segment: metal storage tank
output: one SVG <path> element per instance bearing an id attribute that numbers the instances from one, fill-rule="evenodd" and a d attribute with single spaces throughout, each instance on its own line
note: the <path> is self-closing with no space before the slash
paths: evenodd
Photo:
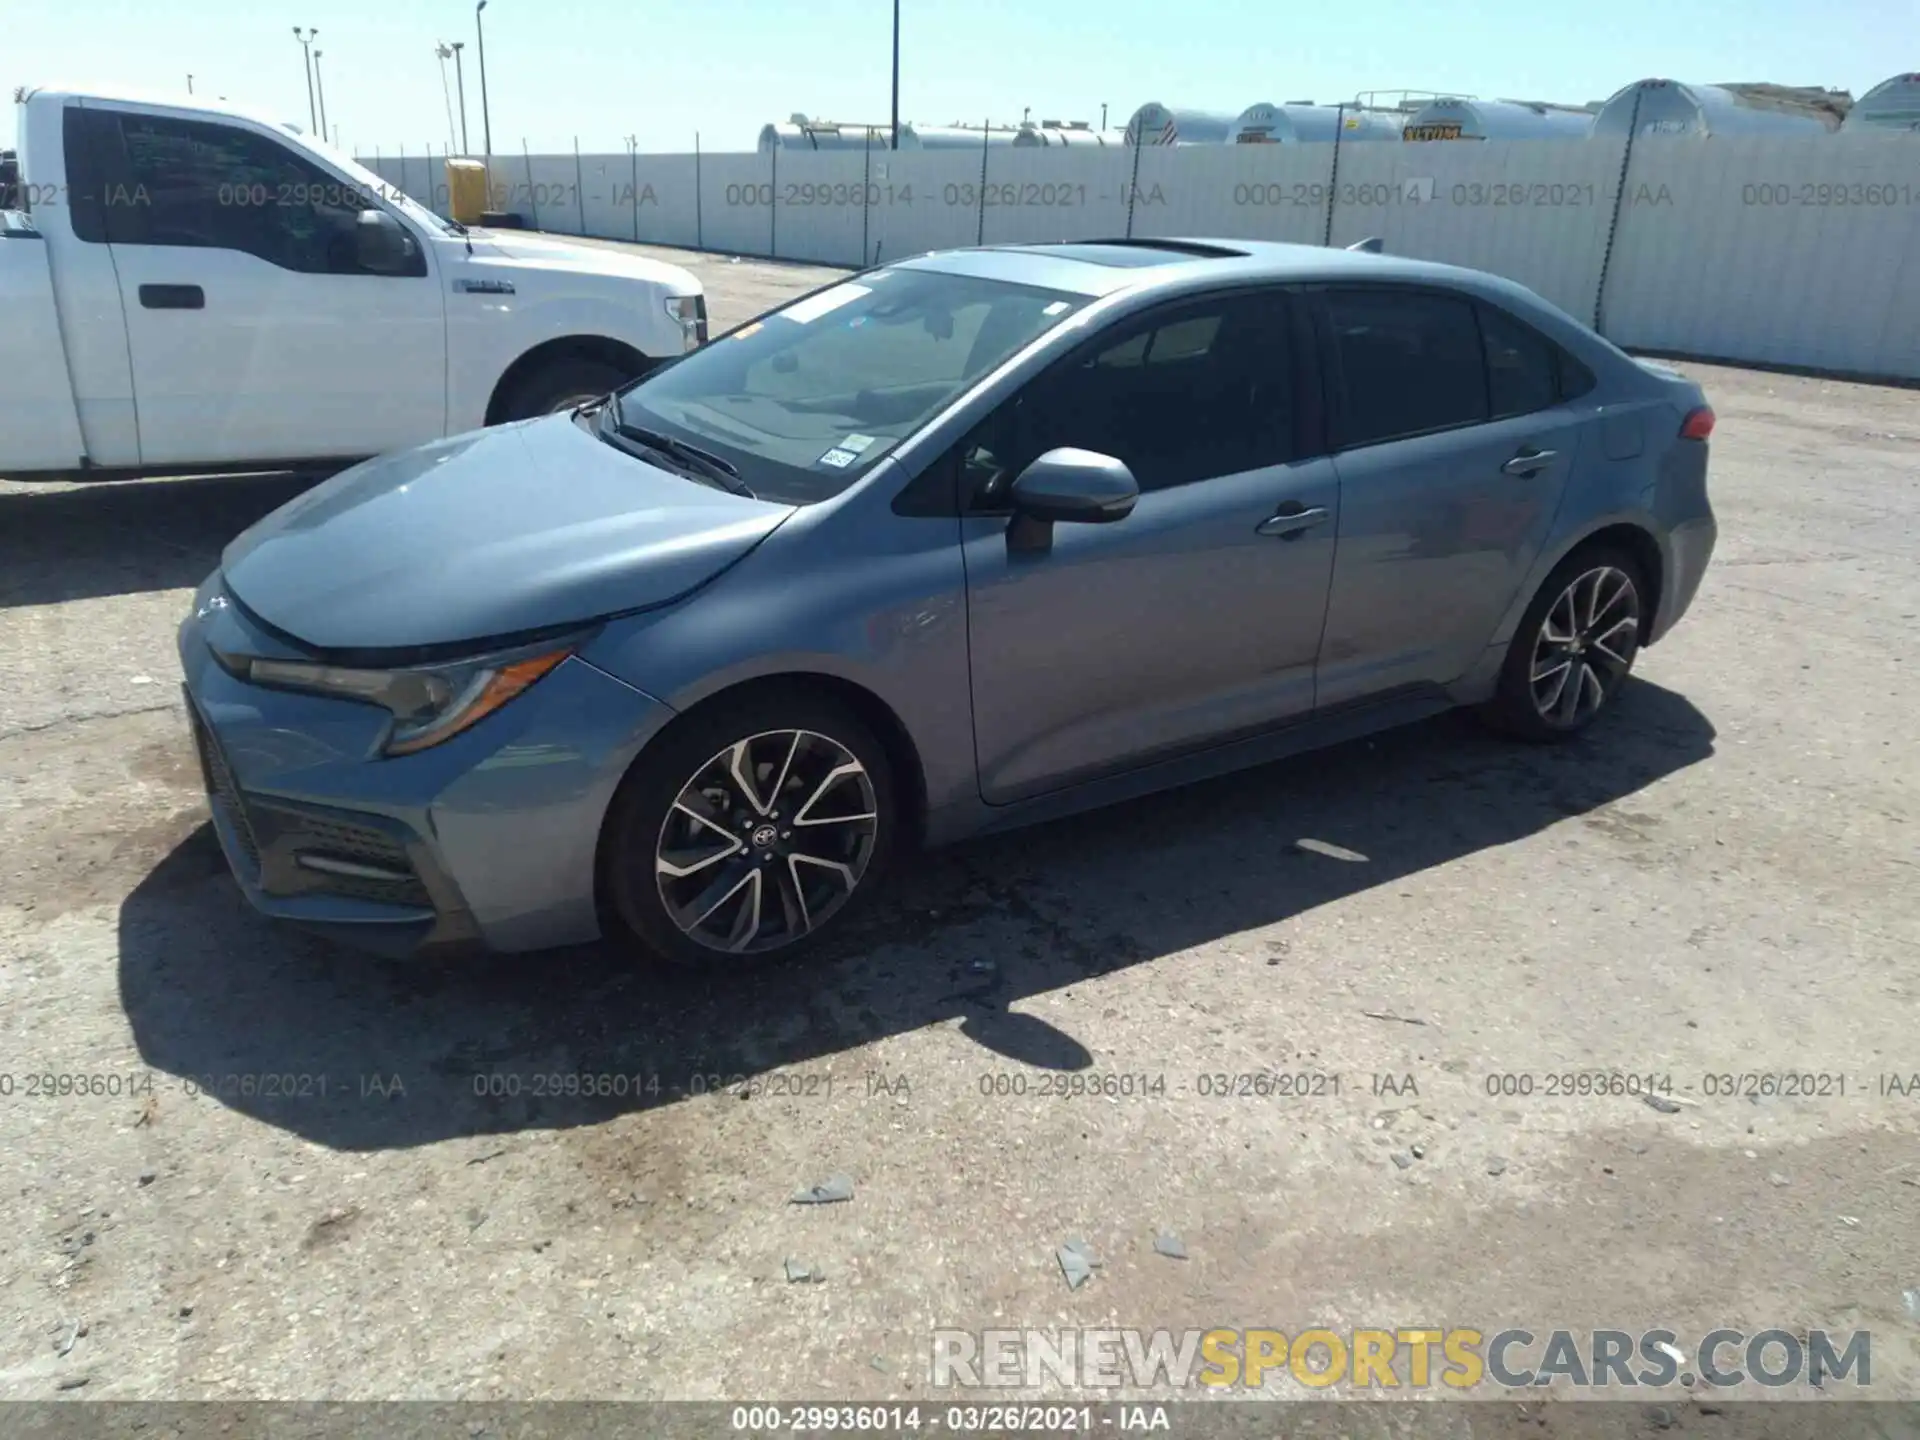
<path id="1" fill-rule="evenodd" d="M 1171 108 L 1151 101 L 1134 112 L 1125 129 L 1125 143 L 1132 145 L 1185 145 L 1226 143 L 1237 119 L 1234 113 Z"/>
<path id="2" fill-rule="evenodd" d="M 986 147 L 1010 146 L 1016 144 L 1019 127 L 1011 126 L 982 127 L 957 124 L 943 127 L 916 127 L 916 148 L 928 150 L 979 149 Z"/>
<path id="3" fill-rule="evenodd" d="M 1229 137 L 1229 144 L 1332 142 L 1338 136 L 1344 144 L 1359 141 L 1400 141 L 1404 115 L 1381 110 L 1317 105 L 1306 102 L 1291 102 L 1283 104 L 1262 103 L 1248 108 L 1237 117 Z"/>
<path id="4" fill-rule="evenodd" d="M 1663 79 L 1647 79 L 1627 86 L 1608 99 L 1593 119 L 1594 136 L 1626 136 L 1633 127 L 1636 95 L 1639 101 L 1638 132 L 1641 136 L 1786 133 L 1815 134 L 1838 128 L 1841 112 L 1830 96 L 1824 105 L 1811 97 L 1828 92 L 1797 91 L 1785 87 L 1687 84 Z"/>
<path id="5" fill-rule="evenodd" d="M 1012 144 L 1019 147 L 1081 146 L 1117 146 L 1125 143 L 1125 132 L 1112 129 L 1101 130 L 1084 121 L 1045 120 L 1022 124 Z"/>
<path id="6" fill-rule="evenodd" d="M 891 128 L 887 125 L 838 123 L 812 119 L 802 114 L 795 114 L 786 123 L 768 123 L 760 132 L 756 149 L 763 154 L 773 150 L 835 151 L 890 148 Z M 901 150 L 921 148 L 913 125 L 903 122 L 900 127 L 900 146 Z"/>
<path id="7" fill-rule="evenodd" d="M 1856 103 L 1848 114 L 1842 128 L 1850 132 L 1872 129 L 1888 129 L 1920 132 L 1920 73 L 1908 73 L 1894 76 L 1873 87 Z"/>
<path id="8" fill-rule="evenodd" d="M 1584 139 L 1590 133 L 1594 118 L 1588 111 L 1532 102 L 1451 97 L 1430 101 L 1405 118 L 1401 137 L 1408 141 L 1454 140 L 1485 140 Z"/>

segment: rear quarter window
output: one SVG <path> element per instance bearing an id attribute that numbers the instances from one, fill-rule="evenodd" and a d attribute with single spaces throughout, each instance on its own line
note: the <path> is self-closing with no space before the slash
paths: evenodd
<path id="1" fill-rule="evenodd" d="M 1494 306 L 1482 304 L 1478 309 L 1487 371 L 1492 419 L 1526 415 L 1553 407 L 1561 398 L 1557 347 L 1539 332 Z"/>

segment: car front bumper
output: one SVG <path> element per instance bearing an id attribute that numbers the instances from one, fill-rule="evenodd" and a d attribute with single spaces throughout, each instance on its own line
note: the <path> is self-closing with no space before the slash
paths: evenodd
<path id="1" fill-rule="evenodd" d="M 440 746 L 397 758 L 379 753 L 390 717 L 366 704 L 255 686 L 237 679 L 215 660 L 211 645 L 233 654 L 286 655 L 288 648 L 253 625 L 210 581 L 178 633 L 188 714 L 220 843 L 239 886 L 256 909 L 363 949 L 393 955 L 475 947 L 507 952 L 586 942 L 600 935 L 594 871 L 601 823 L 627 766 L 672 713 L 665 705 L 577 658 L 567 660 L 513 702 Z"/>

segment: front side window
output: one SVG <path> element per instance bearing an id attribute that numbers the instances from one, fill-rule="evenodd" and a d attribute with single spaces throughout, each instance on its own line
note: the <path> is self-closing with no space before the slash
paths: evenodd
<path id="1" fill-rule="evenodd" d="M 1407 437 L 1483 422 L 1491 418 L 1485 366 L 1473 305 L 1464 298 L 1423 291 L 1380 288 L 1327 291 L 1325 301 L 1341 383 L 1337 441 L 1343 448 Z"/>
<path id="2" fill-rule="evenodd" d="M 717 454 L 738 470 L 742 482 L 762 497 L 790 503 L 812 503 L 840 492 L 992 370 L 1088 303 L 1086 297 L 1000 281 L 901 267 L 868 273 L 804 298 L 675 362 L 620 395 L 621 419 Z"/>
<path id="3" fill-rule="evenodd" d="M 1294 378 L 1285 299 L 1275 293 L 1228 296 L 1181 306 L 1169 314 L 1128 322 L 1051 368 L 984 422 L 960 447 L 961 494 L 976 511 L 1002 508 L 1007 487 L 1027 465 L 1051 448 L 1074 447 L 1112 456 L 1127 465 L 1144 493 L 1285 463 L 1294 456 Z"/>
<path id="4" fill-rule="evenodd" d="M 357 252 L 357 216 L 373 204 L 363 188 L 336 177 L 267 136 L 222 124 L 122 112 L 117 116 L 124 178 L 109 185 L 105 201 L 113 243 L 237 250 L 289 271 L 314 274 L 364 274 Z"/>

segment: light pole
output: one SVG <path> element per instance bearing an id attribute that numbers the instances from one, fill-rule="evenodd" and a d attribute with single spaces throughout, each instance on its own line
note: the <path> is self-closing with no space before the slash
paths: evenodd
<path id="1" fill-rule="evenodd" d="M 193 75 L 188 72 L 187 79 L 187 88 L 189 94 L 193 94 Z"/>
<path id="2" fill-rule="evenodd" d="M 293 32 L 297 40 L 302 44 L 305 62 L 310 115 L 310 133 L 319 124 L 315 103 L 314 83 L 311 44 L 317 34 L 317 28 L 310 27 L 303 33 L 302 27 L 294 26 Z"/>
<path id="3" fill-rule="evenodd" d="M 892 89 L 891 128 L 890 151 L 899 149 L 900 38 L 900 0 L 893 1 Z"/>
<path id="4" fill-rule="evenodd" d="M 446 62 L 452 55 L 452 49 L 444 42 L 436 42 L 435 52 L 438 59 L 443 88 L 443 97 L 449 129 L 449 155 L 458 141 L 453 118 L 451 88 L 446 69 Z"/>
<path id="5" fill-rule="evenodd" d="M 460 121 L 460 145 L 463 155 L 470 154 L 470 146 L 467 129 L 467 114 L 464 97 L 464 85 L 462 52 L 464 48 L 464 42 L 452 42 L 450 46 L 455 63 L 457 92 L 459 101 Z"/>
<path id="6" fill-rule="evenodd" d="M 484 55 L 484 34 L 481 16 L 488 4 L 488 0 L 478 0 L 475 13 L 476 17 L 477 51 L 482 92 L 484 157 L 489 188 L 491 192 L 490 164 L 491 160 L 490 116 Z"/>
<path id="7" fill-rule="evenodd" d="M 318 99 L 319 137 L 325 144 L 328 134 L 328 126 L 324 98 L 324 88 L 321 67 L 322 52 L 316 49 L 312 52 L 315 86 Z"/>

